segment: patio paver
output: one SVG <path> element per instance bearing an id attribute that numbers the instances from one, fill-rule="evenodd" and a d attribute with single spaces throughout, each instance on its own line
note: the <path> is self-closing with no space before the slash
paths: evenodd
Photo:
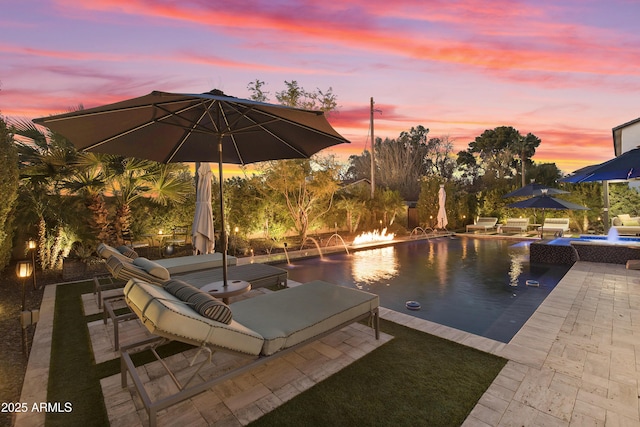
<path id="1" fill-rule="evenodd" d="M 463 426 L 571 426 L 640 425 L 639 393 L 640 339 L 640 271 L 626 270 L 623 265 L 577 262 L 508 345 L 396 312 L 381 307 L 381 317 L 509 359 L 507 364 L 481 398 L 466 420 Z M 362 325 L 354 324 L 319 341 L 223 384 L 171 409 L 171 422 L 165 419 L 159 425 L 245 425 L 340 369 L 379 345 L 372 337 L 370 329 Z M 46 289 L 21 400 L 26 402 L 45 401 L 41 379 L 47 375 L 53 305 L 55 289 Z M 101 380 L 112 425 L 141 425 L 146 415 L 129 391 L 120 388 L 119 375 Z M 105 327 L 100 320 L 89 326 L 98 344 L 106 346 L 111 326 Z M 18 415 L 17 426 L 44 426 L 44 414 L 30 413 Z M 136 322 L 123 322 L 123 337 L 132 333 Z M 146 366 L 149 377 L 164 384 L 154 367 Z M 184 364 L 184 355 L 171 360 L 175 364 Z"/>

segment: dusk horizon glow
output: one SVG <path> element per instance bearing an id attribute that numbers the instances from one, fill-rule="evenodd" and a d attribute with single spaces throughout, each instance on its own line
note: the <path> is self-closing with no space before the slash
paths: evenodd
<path id="1" fill-rule="evenodd" d="M 147 94 L 154 90 L 182 93 L 201 93 L 216 88 L 231 96 L 249 98 L 248 83 L 263 80 L 271 102 L 276 102 L 275 93 L 285 89 L 285 81 L 295 80 L 308 91 L 333 89 L 339 108 L 327 117 L 336 130 L 352 142 L 324 150 L 343 160 L 370 147 L 369 101 L 372 96 L 376 104 L 375 137 L 396 138 L 401 132 L 420 125 L 430 129 L 428 137 L 450 137 L 458 153 L 486 129 L 511 125 L 525 135 L 530 132 L 543 140 L 533 159 L 536 163 L 554 162 L 565 173 L 613 158 L 612 128 L 640 117 L 637 92 L 640 87 L 640 35 L 634 26 L 640 13 L 640 4 L 624 0 L 602 1 L 433 1 L 403 0 L 391 2 L 348 0 L 337 3 L 306 0 L 220 2 L 127 0 L 96 0 L 88 3 L 69 0 L 30 0 L 3 4 L 0 76 L 0 114 L 6 118 L 28 119 L 66 112 L 80 105 L 89 108 Z"/>

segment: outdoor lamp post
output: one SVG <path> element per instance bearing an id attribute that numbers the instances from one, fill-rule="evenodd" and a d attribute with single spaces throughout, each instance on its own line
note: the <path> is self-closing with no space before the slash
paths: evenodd
<path id="1" fill-rule="evenodd" d="M 30 261 L 23 260 L 18 262 L 16 266 L 16 274 L 18 278 L 22 279 L 22 311 L 26 310 L 25 309 L 25 280 L 31 275 L 33 270 L 32 265 Z"/>
<path id="2" fill-rule="evenodd" d="M 35 290 L 37 289 L 36 278 L 36 271 L 35 256 L 36 242 L 34 239 L 30 238 L 27 242 L 27 247 L 29 251 L 30 251 L 32 256 L 33 278 L 33 289 Z"/>
<path id="3" fill-rule="evenodd" d="M 20 316 L 20 320 L 22 328 L 22 333 L 23 353 L 26 355 L 28 351 L 27 347 L 26 334 L 26 328 L 31 322 L 31 313 L 26 311 L 25 310 L 26 301 L 25 292 L 25 282 L 28 277 L 32 274 L 32 265 L 30 261 L 23 260 L 18 262 L 16 266 L 16 275 L 21 279 L 22 283 L 22 304 Z"/>

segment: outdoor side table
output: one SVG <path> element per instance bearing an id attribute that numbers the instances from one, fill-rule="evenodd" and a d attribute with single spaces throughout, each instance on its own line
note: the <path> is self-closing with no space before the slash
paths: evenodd
<path id="1" fill-rule="evenodd" d="M 223 286 L 224 282 L 223 281 L 219 281 L 207 284 L 200 288 L 203 291 L 208 292 L 212 295 L 218 298 L 221 298 L 225 304 L 229 304 L 229 298 L 235 296 L 248 292 L 251 288 L 251 284 L 248 282 L 240 280 L 227 280 L 227 287 Z"/>

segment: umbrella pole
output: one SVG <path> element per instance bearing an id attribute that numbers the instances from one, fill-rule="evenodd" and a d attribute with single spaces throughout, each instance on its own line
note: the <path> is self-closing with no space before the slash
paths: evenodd
<path id="1" fill-rule="evenodd" d="M 225 225 L 224 205 L 223 190 L 223 173 L 222 150 L 222 134 L 219 134 L 218 138 L 219 164 L 219 183 L 220 197 L 221 231 L 222 255 L 223 282 L 223 286 L 226 287 L 227 285 L 227 241 Z"/>

